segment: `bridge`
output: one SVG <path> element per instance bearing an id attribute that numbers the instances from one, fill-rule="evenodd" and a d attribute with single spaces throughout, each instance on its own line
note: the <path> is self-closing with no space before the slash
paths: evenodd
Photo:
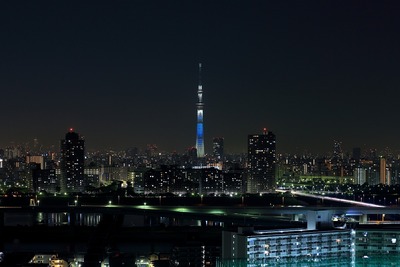
<path id="1" fill-rule="evenodd" d="M 110 200 L 106 201 L 100 200 L 88 205 L 89 199 L 82 201 L 77 197 L 63 204 L 46 201 L 41 202 L 31 199 L 29 205 L 0 206 L 0 226 L 4 225 L 10 216 L 21 214 L 25 214 L 30 224 L 35 224 L 34 219 L 38 214 L 44 215 L 65 214 L 68 218 L 68 225 L 84 225 L 82 217 L 95 214 L 100 215 L 112 215 L 126 217 L 141 217 L 144 223 L 144 218 L 151 218 L 156 221 L 160 217 L 187 220 L 209 221 L 228 224 L 267 225 L 283 223 L 307 223 L 307 229 L 325 228 L 331 226 L 333 217 L 342 216 L 350 217 L 361 224 L 372 223 L 377 223 L 381 224 L 386 222 L 397 223 L 400 219 L 400 209 L 396 207 L 391 207 L 321 195 L 311 194 L 307 192 L 291 190 L 282 190 L 278 189 L 275 197 L 275 205 L 261 205 L 266 201 L 261 199 L 256 205 L 246 205 L 243 196 L 238 204 L 237 200 L 219 205 L 212 199 L 205 203 L 202 196 L 199 203 L 192 203 L 193 198 L 184 199 L 171 197 L 175 201 L 168 201 L 160 196 L 155 198 L 133 199 L 134 203 L 126 203 L 125 198 L 121 206 L 119 197 L 116 205 Z M 323 204 L 328 205 L 338 202 L 338 206 L 284 206 L 289 196 L 311 199 L 320 199 Z M 106 203 L 100 206 L 99 202 Z M 276 204 L 282 199 L 281 204 Z"/>
<path id="2" fill-rule="evenodd" d="M 353 205 L 358 206 L 368 207 L 372 207 L 381 208 L 386 206 L 374 204 L 358 201 L 351 200 L 339 198 L 331 197 L 329 196 L 312 194 L 301 191 L 291 190 L 279 190 L 278 188 L 277 192 L 284 193 L 289 193 L 295 196 L 299 196 L 311 198 L 314 198 L 322 200 L 322 202 L 326 200 L 327 201 L 335 202 Z"/>
<path id="3" fill-rule="evenodd" d="M 56 213 L 63 213 L 68 214 L 70 224 L 75 225 L 77 214 L 97 214 L 120 215 L 124 216 L 128 215 L 179 218 L 198 220 L 206 220 L 218 222 L 233 223 L 249 223 L 262 224 L 273 221 L 293 221 L 291 222 L 307 221 L 307 228 L 311 229 L 331 223 L 332 216 L 337 215 L 351 216 L 358 220 L 361 224 L 370 222 L 369 217 L 380 218 L 379 223 L 384 222 L 384 220 L 397 220 L 400 215 L 400 210 L 398 207 L 368 206 L 334 207 L 312 206 L 305 207 L 301 206 L 290 207 L 252 206 L 196 206 L 170 206 L 148 205 L 94 205 L 66 206 L 62 207 L 58 206 L 0 206 L 0 224 L 4 225 L 6 217 L 13 214 L 30 214 L 32 217 L 39 213 L 47 214 Z"/>

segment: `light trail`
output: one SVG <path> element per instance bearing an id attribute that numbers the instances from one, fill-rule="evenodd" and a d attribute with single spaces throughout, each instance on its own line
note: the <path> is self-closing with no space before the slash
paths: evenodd
<path id="1" fill-rule="evenodd" d="M 324 200 L 334 201 L 344 203 L 358 205 L 358 206 L 371 207 L 384 208 L 385 206 L 373 204 L 357 201 L 350 200 L 337 198 L 333 197 L 323 196 L 306 193 L 300 191 L 290 190 L 284 190 L 278 189 L 275 191 L 279 192 L 286 193 L 288 192 L 294 195 L 296 195 L 308 197 L 315 198 L 319 199 Z"/>

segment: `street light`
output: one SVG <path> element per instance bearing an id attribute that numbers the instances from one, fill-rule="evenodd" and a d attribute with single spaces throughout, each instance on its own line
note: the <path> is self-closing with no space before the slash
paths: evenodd
<path id="1" fill-rule="evenodd" d="M 75 202 L 75 206 L 77 206 L 78 201 L 77 200 L 73 201 Z"/>

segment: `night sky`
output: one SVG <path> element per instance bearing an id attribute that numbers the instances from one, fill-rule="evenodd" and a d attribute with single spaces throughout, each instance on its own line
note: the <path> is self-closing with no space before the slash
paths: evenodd
<path id="1" fill-rule="evenodd" d="M 226 153 L 247 152 L 247 134 L 260 133 L 265 126 L 277 135 L 277 152 L 304 152 L 323 153 L 333 150 L 333 139 L 341 141 L 344 149 L 350 150 L 354 147 L 373 147 L 379 150 L 389 147 L 393 150 L 399 150 L 400 124 L 398 120 L 400 100 L 400 1 L 266 1 L 231 0 L 189 1 L 148 0 L 110 1 L 0 1 L 0 90 L 1 108 L 0 147 L 29 143 L 36 137 L 41 144 L 59 149 L 59 142 L 71 126 L 86 138 L 86 149 L 120 149 L 157 144 L 161 151 L 182 153 L 188 148 L 195 145 L 198 62 L 203 63 L 203 76 L 206 152 L 211 153 L 212 137 L 224 137 Z"/>

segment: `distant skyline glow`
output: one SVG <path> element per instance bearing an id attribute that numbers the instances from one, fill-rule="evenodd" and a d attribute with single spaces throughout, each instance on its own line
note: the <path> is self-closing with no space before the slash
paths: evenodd
<path id="1" fill-rule="evenodd" d="M 88 150 L 107 149 L 121 150 L 130 147 L 144 148 L 148 144 L 157 144 L 160 151 L 184 153 L 188 148 L 195 146 L 196 126 L 196 94 L 198 82 L 198 62 L 204 64 L 202 84 L 206 89 L 204 121 L 205 153 L 212 153 L 212 138 L 224 137 L 225 153 L 247 153 L 246 135 L 262 133 L 264 126 L 276 134 L 278 153 L 327 153 L 332 151 L 333 140 L 341 140 L 344 151 L 350 151 L 353 147 L 400 150 L 398 139 L 400 128 L 397 121 L 400 80 L 400 27 L 400 2 L 396 1 L 243 1 L 191 1 L 183 3 L 167 1 L 98 1 L 93 3 L 57 1 L 9 1 L 0 5 L 0 30 L 3 37 L 0 46 L 0 88 L 2 103 L 0 141 L 0 148 L 33 142 L 36 137 L 40 144 L 58 151 L 60 140 L 70 127 L 85 137 Z"/>

